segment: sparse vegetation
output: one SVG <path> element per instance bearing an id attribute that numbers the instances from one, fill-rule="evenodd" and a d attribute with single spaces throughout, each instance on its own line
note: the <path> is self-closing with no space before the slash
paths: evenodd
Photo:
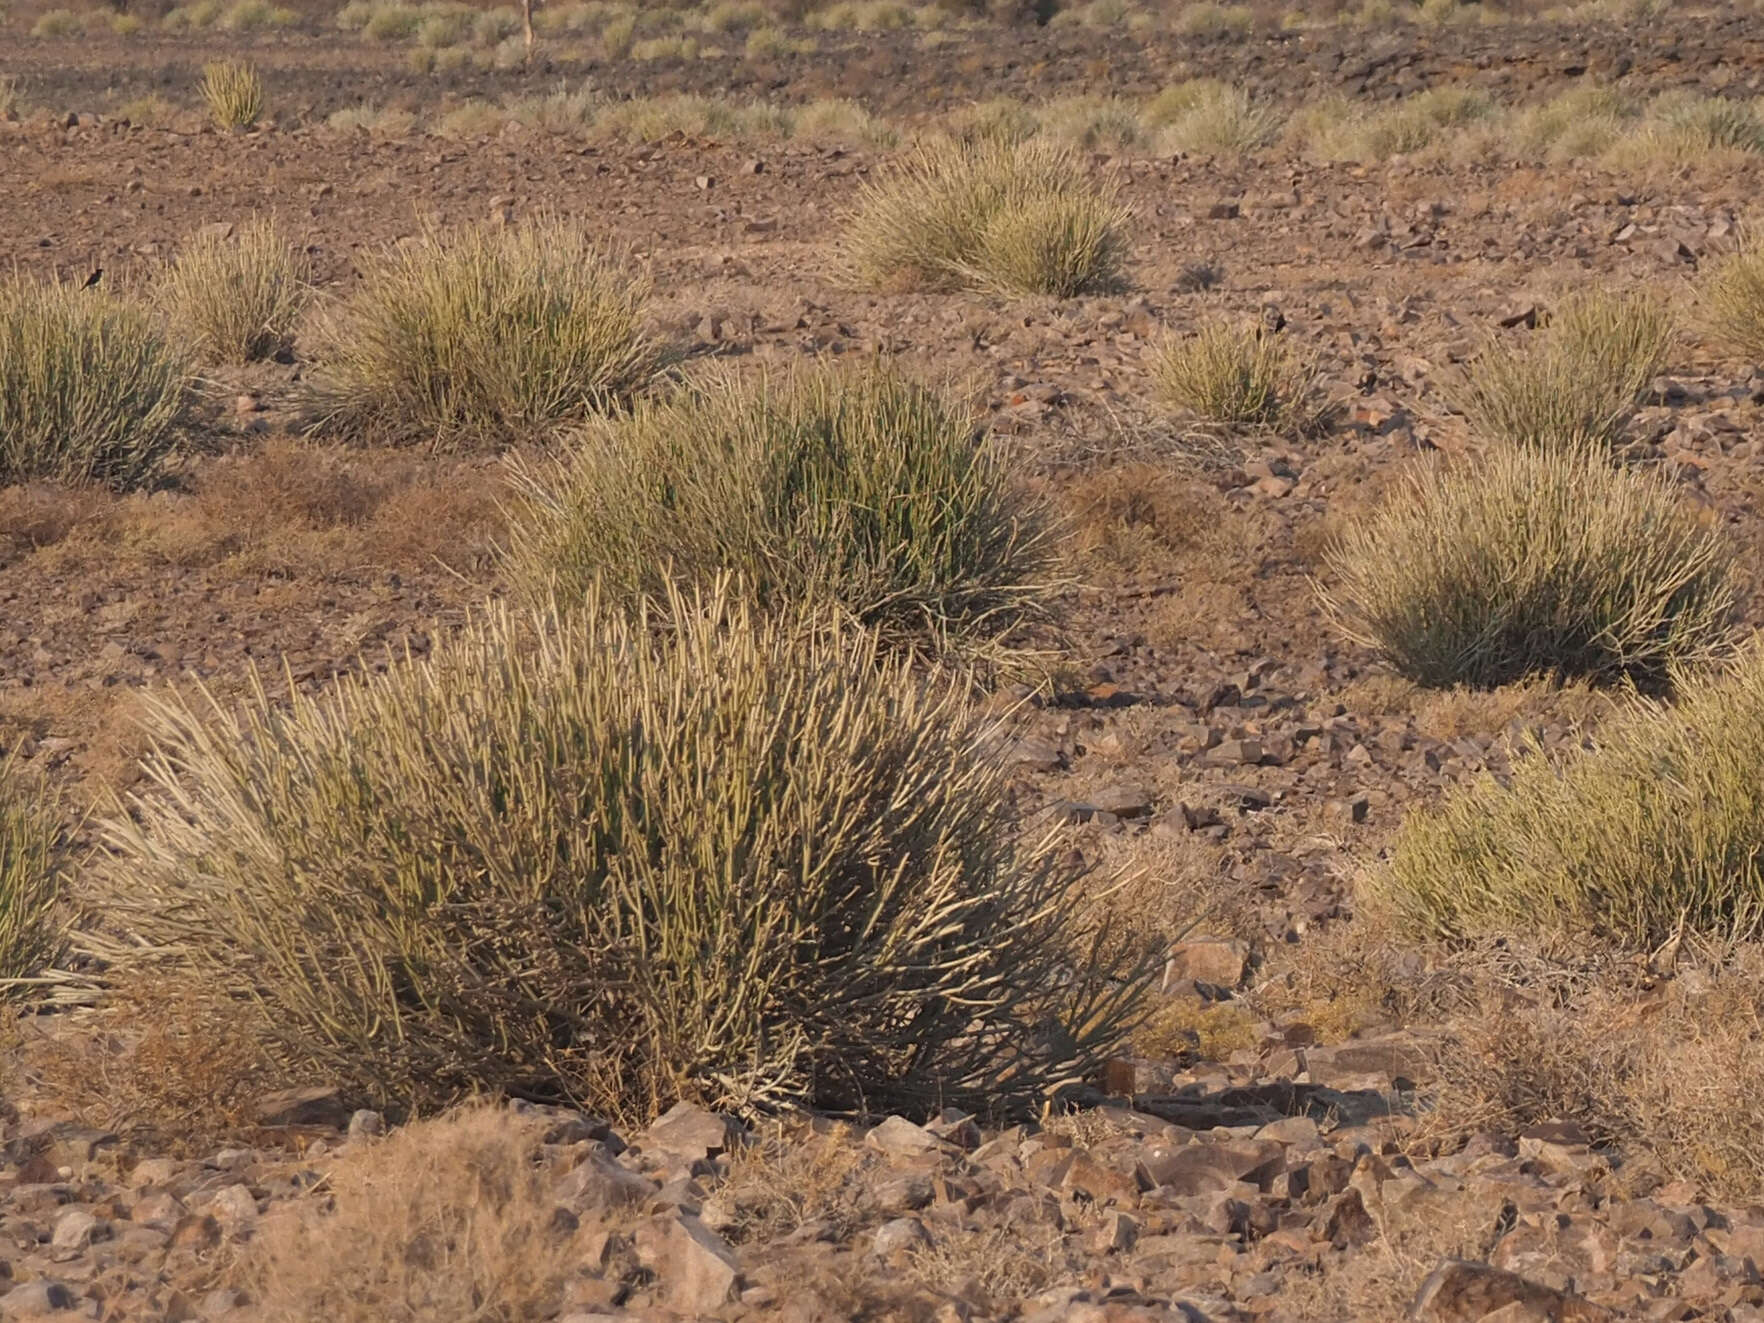
<path id="1" fill-rule="evenodd" d="M 1740 252 L 1719 263 L 1705 280 L 1703 290 L 1714 329 L 1736 350 L 1764 362 L 1764 248 L 1749 242 Z"/>
<path id="2" fill-rule="evenodd" d="M 71 10 L 58 8 L 49 10 L 40 15 L 31 28 L 31 36 L 38 38 L 64 38 L 80 35 L 84 30 L 84 22 L 80 15 Z"/>
<path id="3" fill-rule="evenodd" d="M 700 602 L 670 601 L 668 631 L 590 596 L 567 618 L 497 608 L 423 660 L 278 704 L 259 691 L 238 713 L 158 702 L 145 788 L 107 831 L 118 861 L 113 905 L 219 985 L 249 987 L 262 1002 L 262 1027 L 288 1058 L 400 1107 L 427 1107 L 471 1092 L 512 1090 L 639 1118 L 682 1096 L 730 1109 L 791 1100 L 932 1110 L 949 1103 L 1017 1110 L 1099 1060 L 1129 1028 L 1142 982 L 1093 979 L 1061 899 L 1076 878 L 1056 844 L 1022 844 L 1007 812 L 1003 774 L 977 755 L 987 726 L 967 709 L 962 688 L 881 657 L 873 640 L 796 617 L 763 619 L 715 591 Z"/>
<path id="4" fill-rule="evenodd" d="M 1396 837 L 1389 864 L 1369 878 L 1369 896 L 1414 930 L 1446 937 L 1548 930 L 1590 935 L 1647 952 L 1682 929 L 1721 941 L 1755 938 L 1764 923 L 1764 800 L 1756 773 L 1764 745 L 1764 656 L 1754 647 L 1723 673 L 1686 681 L 1674 706 L 1641 705 L 1603 724 L 1592 749 L 1558 757 L 1539 754 L 1519 760 L 1508 785 L 1485 777 L 1430 811 L 1412 814 Z"/>
<path id="5" fill-rule="evenodd" d="M 205 64 L 199 90 L 210 115 L 217 126 L 226 129 L 243 129 L 254 126 L 265 109 L 265 93 L 261 79 L 253 68 L 238 61 L 224 60 Z"/>
<path id="6" fill-rule="evenodd" d="M 1683 669 L 1718 659 L 1732 647 L 1737 593 L 1734 555 L 1720 532 L 1682 505 L 1667 478 L 1614 470 L 1600 454 L 1584 451 L 1499 447 L 1474 466 L 1418 465 L 1398 498 L 1344 533 L 1327 557 L 1326 603 L 1351 639 L 1376 650 L 1399 673 L 1421 684 L 1494 686 L 1532 675 L 1591 678 L 1658 688 Z"/>
<path id="7" fill-rule="evenodd" d="M 1240 326 L 1214 321 L 1191 336 L 1169 342 L 1152 365 L 1154 383 L 1167 402 L 1213 422 L 1283 430 L 1307 427 L 1320 411 L 1315 396 L 1316 368 L 1282 337 L 1254 324 Z"/>
<path id="8" fill-rule="evenodd" d="M 186 405 L 186 363 L 142 308 L 104 293 L 12 277 L 0 284 L 0 482 L 46 479 L 69 483 L 95 481 L 128 488 L 149 478 L 173 449 Z"/>
<path id="9" fill-rule="evenodd" d="M 1042 514 L 1013 489 L 1000 460 L 964 409 L 886 368 L 851 370 L 824 367 L 746 382 L 724 373 L 588 431 L 556 465 L 524 471 L 510 546 L 513 575 L 532 594 L 584 595 L 596 582 L 615 600 L 664 605 L 674 583 L 707 585 L 729 572 L 766 607 L 793 607 L 805 601 L 832 605 L 897 642 L 921 647 L 972 646 L 1041 616 L 1053 566 Z"/>
<path id="10" fill-rule="evenodd" d="M 210 361 L 249 362 L 270 357 L 291 348 L 296 324 L 307 300 L 310 265 L 266 218 L 245 223 L 234 235 L 205 230 L 189 238 L 159 284 L 160 297 L 175 333 L 183 344 Z"/>
<path id="11" fill-rule="evenodd" d="M 1616 295 L 1594 290 L 1564 297 L 1537 343 L 1520 345 L 1492 338 L 1466 372 L 1462 404 L 1473 425 L 1485 437 L 1542 447 L 1611 446 L 1621 442 L 1626 427 L 1663 363 L 1674 331 L 1669 312 L 1659 301 L 1646 294 Z"/>
<path id="12" fill-rule="evenodd" d="M 309 392 L 317 430 L 453 448 L 485 448 L 543 435 L 629 398 L 659 367 L 660 349 L 641 328 L 646 283 L 577 227 L 554 219 L 507 229 L 472 226 L 445 237 L 433 231 L 361 259 L 363 279 L 352 295 L 322 310 L 313 351 L 318 366 Z"/>
<path id="13" fill-rule="evenodd" d="M 1094 184 L 1074 156 L 1046 145 L 984 139 L 970 145 L 945 139 L 925 144 L 863 186 L 842 240 L 846 262 L 853 279 L 871 287 L 943 290 L 979 287 L 1017 294 L 1044 294 L 1062 297 L 1104 291 L 1119 284 L 1125 263 L 1127 214 L 1107 186 Z"/>

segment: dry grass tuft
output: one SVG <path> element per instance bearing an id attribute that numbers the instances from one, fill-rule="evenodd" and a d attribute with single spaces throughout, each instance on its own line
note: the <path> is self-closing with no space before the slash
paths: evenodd
<path id="1" fill-rule="evenodd" d="M 318 364 L 310 390 L 318 431 L 397 442 L 426 441 L 440 449 L 491 448 L 541 436 L 627 401 L 656 371 L 663 355 L 641 326 L 648 286 L 574 225 L 546 219 L 510 230 L 472 226 L 444 238 L 435 231 L 361 259 L 363 281 L 347 299 L 323 311 L 312 353 Z"/>
<path id="2" fill-rule="evenodd" d="M 798 1101 L 919 1111 L 964 1104 L 1019 1111 L 1095 1067 L 1131 1027 L 1144 977 L 1105 978 L 1066 904 L 1074 867 L 1052 841 L 1024 844 L 1011 817 L 1004 773 L 983 756 L 994 729 L 967 706 L 965 687 L 881 657 L 873 637 L 829 631 L 826 620 L 768 620 L 716 592 L 696 608 L 671 600 L 667 630 L 590 597 L 575 614 L 530 616 L 496 607 L 429 657 L 280 705 L 258 690 L 237 711 L 175 698 L 155 704 L 146 783 L 104 833 L 115 854 L 106 904 L 219 988 L 245 988 L 261 1002 L 260 1029 L 302 1078 L 315 1073 L 400 1108 L 426 1107 L 482 1091 L 571 1099 L 606 1114 L 639 1119 L 683 1096 L 728 1109 Z"/>
<path id="3" fill-rule="evenodd" d="M 1151 365 L 1155 388 L 1169 403 L 1215 423 L 1260 427 L 1280 431 L 1313 426 L 1319 411 L 1314 395 L 1317 367 L 1282 337 L 1265 333 L 1260 327 L 1216 322 L 1203 326 L 1194 336 L 1168 343 Z"/>
<path id="4" fill-rule="evenodd" d="M 1403 491 L 1369 519 L 1346 530 L 1326 557 L 1328 579 L 1323 602 L 1349 638 L 1378 652 L 1398 673 L 1422 685 L 1495 687 L 1532 675 L 1663 686 L 1674 670 L 1718 659 L 1733 647 L 1738 587 L 1734 554 L 1721 532 L 1680 503 L 1669 479 L 1615 470 L 1597 453 L 1499 447 L 1472 468 L 1420 463 Z"/>
<path id="5" fill-rule="evenodd" d="M 1042 512 L 1006 478 L 1001 456 L 981 437 L 975 418 L 954 402 L 883 367 L 816 367 L 746 382 L 723 372 L 590 431 L 557 463 L 516 469 L 519 500 L 510 539 L 511 576 L 532 597 L 581 597 L 596 583 L 620 601 L 661 606 L 677 583 L 704 585 L 729 572 L 767 610 L 821 602 L 882 633 L 891 644 L 940 652 L 1004 640 L 1042 614 L 1054 578 L 1053 553 Z"/>
<path id="6" fill-rule="evenodd" d="M 1394 842 L 1389 865 L 1368 877 L 1367 895 L 1413 931 L 1444 936 L 1549 931 L 1588 934 L 1645 951 L 1683 929 L 1719 940 L 1749 940 L 1764 930 L 1764 804 L 1756 771 L 1764 755 L 1764 655 L 1753 649 L 1722 673 L 1685 682 L 1675 707 L 1641 704 L 1601 725 L 1593 748 L 1568 755 L 1535 755 L 1519 759 L 1507 785 L 1486 776 L 1446 799 L 1436 810 L 1408 818 Z"/>
<path id="7" fill-rule="evenodd" d="M 65 923 L 60 910 L 68 863 L 56 804 L 43 787 L 20 774 L 11 758 L 0 763 L 0 992 L 17 990 L 10 980 L 28 979 L 54 964 L 65 948 Z"/>
<path id="8" fill-rule="evenodd" d="M 218 127 L 231 130 L 250 128 L 261 117 L 265 106 L 265 92 L 261 78 L 251 66 L 237 61 L 223 60 L 205 64 L 199 90 L 211 117 Z"/>
<path id="9" fill-rule="evenodd" d="M 944 139 L 924 144 L 865 184 L 841 241 L 849 275 L 862 286 L 884 289 L 952 290 L 966 288 L 1068 297 L 1118 288 L 1125 262 L 1128 215 L 1109 187 L 1094 185 L 1076 156 L 1047 144 L 986 138 L 969 144 Z"/>
<path id="10" fill-rule="evenodd" d="M 1593 290 L 1565 298 L 1537 343 L 1518 345 L 1492 340 L 1466 372 L 1462 405 L 1473 426 L 1485 437 L 1535 446 L 1611 446 L 1620 442 L 1631 417 L 1663 364 L 1674 332 L 1670 314 L 1659 301 L 1643 293 L 1624 297 Z"/>
<path id="11" fill-rule="evenodd" d="M 539 1127 L 506 1110 L 480 1106 L 402 1128 L 372 1147 L 352 1148 L 335 1162 L 310 1197 L 278 1208 L 259 1228 L 241 1264 L 256 1316 L 270 1323 L 302 1323 L 321 1318 L 370 1318 L 379 1323 L 419 1323 L 471 1319 L 526 1323 L 556 1316 L 568 1281 L 578 1273 L 596 1224 L 560 1218 L 552 1186 L 561 1174 L 538 1160 Z"/>
<path id="12" fill-rule="evenodd" d="M 1755 359 L 1764 360 L 1764 247 L 1748 243 L 1740 252 L 1720 263 L 1706 278 L 1703 291 L 1714 329 L 1738 351 Z"/>
<path id="13" fill-rule="evenodd" d="M 158 295 L 179 340 L 209 361 L 240 363 L 261 360 L 289 350 L 309 292 L 310 264 L 265 218 L 251 220 L 231 236 L 202 232 L 187 240 L 178 257 L 161 279 Z"/>
<path id="14" fill-rule="evenodd" d="M 12 278 L 0 282 L 0 482 L 46 479 L 68 483 L 99 481 L 126 488 L 148 480 L 174 447 L 187 404 L 187 366 L 183 357 L 158 330 L 146 310 L 104 292 Z"/>

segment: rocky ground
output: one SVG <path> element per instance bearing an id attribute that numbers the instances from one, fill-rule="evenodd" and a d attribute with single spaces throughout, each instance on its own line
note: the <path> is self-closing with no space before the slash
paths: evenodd
<path id="1" fill-rule="evenodd" d="M 1354 941 L 1353 881 L 1405 812 L 1511 754 L 1515 736 L 1571 743 L 1611 700 L 1574 690 L 1428 695 L 1386 676 L 1328 631 L 1313 594 L 1322 548 L 1416 456 L 1468 444 L 1451 385 L 1484 334 L 1524 337 L 1560 292 L 1591 282 L 1668 292 L 1688 327 L 1637 426 L 1633 458 L 1663 465 L 1753 552 L 1761 540 L 1754 443 L 1764 379 L 1701 337 L 1690 278 L 1732 247 L 1761 180 L 1751 161 L 1659 162 L 1640 168 L 1315 164 L 1278 148 L 1252 159 L 1097 157 L 1137 216 L 1129 291 L 1071 302 L 855 293 L 838 282 L 830 240 L 857 187 L 884 157 L 870 148 L 680 141 L 611 147 L 517 129 L 479 142 L 334 133 L 315 121 L 341 104 L 529 88 L 541 74 L 468 74 L 457 84 L 396 74 L 356 41 L 300 36 L 252 46 L 285 122 L 245 136 L 139 128 L 114 118 L 105 98 L 190 79 L 213 42 L 36 43 L 0 48 L 0 73 L 23 72 L 41 112 L 0 126 L 0 264 L 131 285 L 191 232 L 271 211 L 309 249 L 326 289 L 347 287 L 355 253 L 426 224 L 561 210 L 628 246 L 653 273 L 657 329 L 690 357 L 759 360 L 886 351 L 970 391 L 1021 471 L 1063 518 L 1075 584 L 1064 601 L 1054 685 L 1003 692 L 1024 821 L 1063 832 L 1145 930 L 1180 932 L 1152 1029 L 1074 1111 L 1001 1131 L 988 1118 L 791 1120 L 773 1132 L 682 1109 L 645 1129 L 515 1109 L 496 1121 L 541 1156 L 563 1262 L 557 1317 L 1214 1319 L 1552 1319 L 1753 1319 L 1764 1309 L 1764 1219 L 1734 1188 L 1698 1180 L 1571 1114 L 1440 1125 L 1427 1100 L 1465 1053 L 1461 1021 L 1391 1009 L 1438 973 L 1430 955 L 1385 968 L 1391 985 L 1357 1000 L 1307 972 L 1308 952 Z M 298 360 L 215 379 L 202 455 L 164 491 L 124 497 L 14 488 L 0 496 L 0 741 L 67 792 L 70 820 L 131 781 L 141 698 L 173 682 L 237 693 L 255 662 L 304 687 L 428 642 L 496 586 L 499 461 L 310 447 L 291 438 Z M 236 1077 L 176 1115 L 139 1113 L 140 1025 L 89 1002 L 90 967 L 19 1037 L 0 1178 L 0 1317 L 261 1318 L 251 1247 L 284 1210 L 327 1198 L 385 1128 L 309 1080 L 291 1095 Z M 977 32 L 925 53 L 893 37 L 838 43 L 776 69 L 575 67 L 609 89 L 860 96 L 880 112 L 937 109 L 972 88 L 1031 97 L 1081 89 L 1145 95 L 1175 76 L 1218 74 L 1289 102 L 1329 90 L 1379 98 L 1446 81 L 1541 97 L 1590 70 L 1642 89 L 1761 90 L 1760 19 L 1734 11 L 1634 26 L 1538 24 L 1463 31 L 1325 29 L 1248 41 L 1144 41 L 1080 29 Z M 1318 358 L 1333 416 L 1315 436 L 1219 434 L 1161 414 L 1148 389 L 1147 356 L 1163 339 L 1214 315 L 1273 318 Z M 186 1050 L 157 1069 L 195 1069 Z"/>

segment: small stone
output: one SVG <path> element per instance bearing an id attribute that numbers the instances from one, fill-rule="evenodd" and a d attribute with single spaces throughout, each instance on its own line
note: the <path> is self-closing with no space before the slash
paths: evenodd
<path id="1" fill-rule="evenodd" d="M 734 1253 L 727 1244 L 692 1215 L 679 1214 L 642 1224 L 637 1233 L 638 1258 L 661 1278 L 668 1306 L 678 1312 L 694 1316 L 712 1314 L 738 1298 L 742 1284 Z"/>
<path id="2" fill-rule="evenodd" d="M 233 1184 L 218 1191 L 208 1205 L 208 1212 L 228 1235 L 238 1237 L 248 1233 L 259 1217 L 257 1200 L 247 1185 Z"/>
<path id="3" fill-rule="evenodd" d="M 720 1154 L 734 1145 L 744 1133 L 740 1123 L 688 1102 L 679 1102 L 644 1131 L 640 1147 L 679 1158 L 688 1163 Z"/>
<path id="4" fill-rule="evenodd" d="M 1136 819 L 1149 816 L 1153 809 L 1154 799 L 1152 792 L 1143 786 L 1111 786 L 1092 796 L 1091 802 L 1099 809 L 1124 820 Z"/>
<path id="5" fill-rule="evenodd" d="M 872 1253 L 880 1258 L 887 1258 L 897 1253 L 922 1245 L 929 1244 L 931 1239 L 922 1223 L 915 1217 L 899 1217 L 883 1223 L 876 1230 L 872 1239 Z"/>
<path id="6" fill-rule="evenodd" d="M 1243 979 L 1249 955 L 1247 944 L 1237 939 L 1202 937 L 1180 942 L 1172 948 L 1166 964 L 1163 985 L 1167 991 L 1193 981 L 1227 988 L 1236 987 Z"/>
<path id="7" fill-rule="evenodd" d="M 1235 201 L 1218 201 L 1210 205 L 1207 214 L 1207 218 L 1213 220 L 1234 220 L 1239 218 L 1241 214 L 1241 208 L 1239 203 Z"/>
<path id="8" fill-rule="evenodd" d="M 1258 741 L 1251 739 L 1229 739 L 1221 742 L 1211 753 L 1208 760 L 1218 765 L 1255 765 L 1262 762 L 1264 755 L 1263 747 Z"/>
<path id="9" fill-rule="evenodd" d="M 102 1225 L 98 1218 L 85 1209 L 73 1208 L 65 1212 L 56 1220 L 51 1238 L 51 1247 L 61 1250 L 77 1250 L 86 1248 L 96 1239 L 101 1238 L 99 1233 Z"/>
<path id="10" fill-rule="evenodd" d="M 252 1109 L 258 1123 L 267 1126 L 329 1126 L 341 1129 L 348 1121 L 350 1113 L 343 1103 L 336 1088 L 320 1086 L 281 1090 L 263 1095 L 253 1102 Z"/>
<path id="11" fill-rule="evenodd" d="M 130 1189 L 139 1189 L 170 1185 L 180 1173 L 181 1165 L 174 1160 L 165 1158 L 150 1158 L 139 1161 L 131 1171 L 127 1183 Z"/>
<path id="12" fill-rule="evenodd" d="M 1095 1246 L 1099 1253 L 1123 1253 L 1132 1249 L 1137 1241 L 1139 1230 L 1139 1222 L 1127 1213 L 1114 1211 L 1104 1218 L 1095 1238 Z"/>
<path id="13" fill-rule="evenodd" d="M 76 1308 L 79 1301 L 70 1287 L 54 1279 L 40 1278 L 13 1288 L 0 1298 L 0 1316 L 24 1319 Z"/>
<path id="14" fill-rule="evenodd" d="M 895 1156 L 908 1156 L 946 1151 L 947 1145 L 923 1127 L 897 1115 L 892 1115 L 866 1133 L 864 1141 L 867 1148 Z"/>
<path id="15" fill-rule="evenodd" d="M 350 1141 L 360 1141 L 384 1135 L 386 1127 L 384 1117 L 379 1112 L 367 1109 L 359 1109 L 352 1114 L 348 1122 L 347 1136 Z"/>
<path id="16" fill-rule="evenodd" d="M 1615 1317 L 1611 1312 L 1577 1296 L 1480 1263 L 1452 1259 L 1442 1262 L 1421 1285 L 1408 1315 L 1418 1323 L 1468 1323 L 1498 1315 L 1506 1323 L 1602 1323 Z"/>

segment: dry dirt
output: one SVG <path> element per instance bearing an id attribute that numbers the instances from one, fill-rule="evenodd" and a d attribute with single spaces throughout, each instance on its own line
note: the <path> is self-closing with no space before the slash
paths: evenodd
<path id="1" fill-rule="evenodd" d="M 1449 399 L 1456 366 L 1488 332 L 1518 336 L 1562 291 L 1593 283 L 1664 291 L 1690 326 L 1636 428 L 1635 458 L 1668 465 L 1757 560 L 1760 376 L 1698 335 L 1690 277 L 1732 246 L 1764 176 L 1759 159 L 1640 168 L 1315 164 L 1277 149 L 1251 159 L 1097 157 L 1137 216 L 1128 292 L 1070 301 L 855 293 L 835 279 L 831 236 L 879 151 L 680 140 L 614 147 L 516 129 L 484 142 L 332 132 L 322 117 L 365 101 L 416 108 L 588 80 L 605 90 L 806 98 L 837 93 L 910 120 L 992 94 L 1149 93 L 1176 77 L 1216 74 L 1291 104 L 1331 91 L 1382 99 L 1446 82 L 1539 99 L 1589 71 L 1643 90 L 1764 91 L 1764 18 L 1726 12 L 1649 21 L 1378 32 L 1343 27 L 1225 41 L 996 27 L 925 52 L 895 34 L 841 38 L 777 65 L 559 62 L 527 72 L 421 77 L 352 37 L 0 40 L 0 74 L 23 74 L 35 112 L 0 126 L 0 265 L 131 286 L 193 230 L 271 212 L 310 251 L 324 289 L 346 289 L 356 253 L 429 224 L 558 211 L 630 247 L 653 275 L 657 327 L 690 356 L 761 360 L 886 352 L 974 393 L 1021 470 L 1064 515 L 1077 586 L 1064 604 L 1061 683 L 1020 706 L 1015 754 L 1025 822 L 1059 821 L 1101 879 L 1127 878 L 1149 930 L 1199 926 L 1171 966 L 1164 1033 L 1095 1090 L 1112 1108 L 1004 1135 L 966 1120 L 812 1141 L 845 1195 L 812 1194 L 800 1136 L 769 1141 L 766 1174 L 690 1116 L 668 1143 L 567 1124 L 548 1144 L 582 1221 L 609 1219 L 561 1314 L 1145 1320 L 1397 1317 L 1439 1261 L 1462 1254 L 1531 1279 L 1531 1289 L 1457 1270 L 1418 1308 L 1426 1319 L 1764 1318 L 1764 1229 L 1743 1197 L 1606 1146 L 1600 1133 L 1517 1120 L 1464 1146 L 1431 1140 L 1411 1104 L 1462 1044 L 1446 1027 L 1331 988 L 1318 999 L 1285 974 L 1317 943 L 1351 941 L 1353 879 L 1405 811 L 1504 758 L 1516 732 L 1566 741 L 1604 702 L 1577 694 L 1424 695 L 1385 675 L 1326 628 L 1311 586 L 1331 531 L 1368 507 L 1406 458 L 1467 444 Z M 299 359 L 213 380 L 203 454 L 150 495 L 0 491 L 0 741 L 66 790 L 70 822 L 130 781 L 140 696 L 172 683 L 237 693 L 255 661 L 274 685 L 308 685 L 426 644 L 496 586 L 500 462 L 316 447 L 288 436 Z M 105 1060 L 127 1055 L 104 1012 L 56 1012 L 24 1033 L 0 1188 L 0 1317 L 61 1303 L 92 1318 L 259 1318 L 235 1260 L 266 1207 L 300 1198 L 326 1164 L 372 1143 L 322 1096 L 298 1116 L 276 1101 L 189 1123 L 231 1146 L 188 1152 L 103 1103 Z M 1320 357 L 1336 417 L 1312 438 L 1213 435 L 1170 423 L 1152 407 L 1146 359 L 1162 338 L 1214 315 L 1267 316 Z M 242 136 L 130 126 L 113 107 L 148 90 L 184 97 L 202 61 L 241 48 L 266 72 L 274 123 Z"/>

